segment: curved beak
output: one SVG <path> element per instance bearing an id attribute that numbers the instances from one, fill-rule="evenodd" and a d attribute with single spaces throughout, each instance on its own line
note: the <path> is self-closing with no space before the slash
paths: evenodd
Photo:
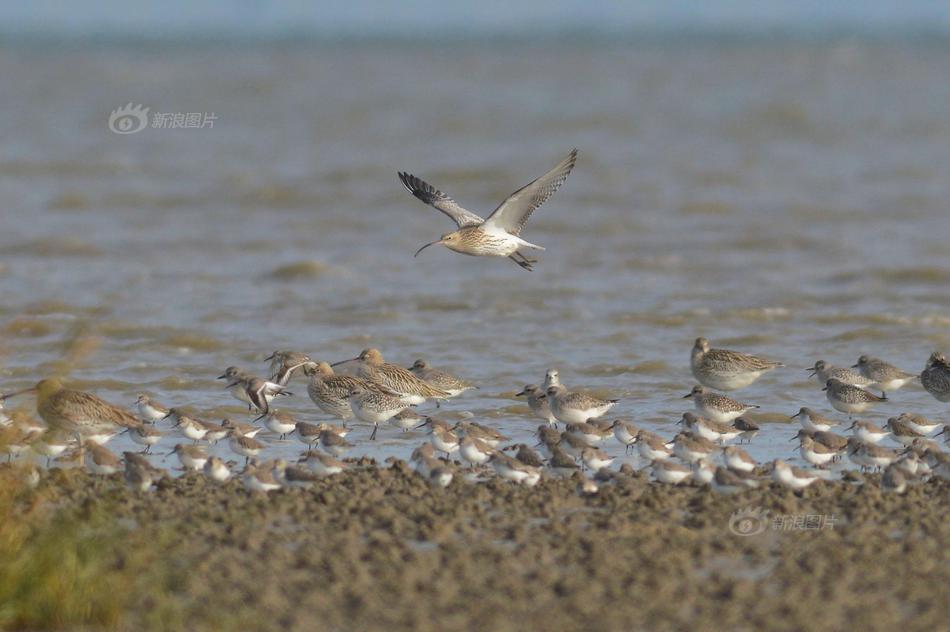
<path id="1" fill-rule="evenodd" d="M 353 358 L 340 361 L 330 364 L 331 367 L 333 367 L 350 362 L 352 362 L 357 360 L 360 358 L 356 357 L 358 358 Z"/>
<path id="2" fill-rule="evenodd" d="M 37 391 L 36 385 L 31 387 L 27 388 L 4 395 L 0 395 L 0 402 L 4 401 L 7 399 L 27 393 Z"/>
<path id="3" fill-rule="evenodd" d="M 414 254 L 414 258 L 418 256 L 422 251 L 430 246 L 439 244 L 444 243 L 442 239 L 436 241 L 428 243 L 423 246 Z"/>

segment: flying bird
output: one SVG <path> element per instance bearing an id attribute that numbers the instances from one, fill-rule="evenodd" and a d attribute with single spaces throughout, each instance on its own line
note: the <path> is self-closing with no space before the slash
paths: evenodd
<path id="1" fill-rule="evenodd" d="M 449 196 L 426 182 L 408 173 L 399 172 L 398 176 L 409 192 L 419 199 L 439 210 L 456 222 L 458 230 L 445 234 L 438 240 L 422 246 L 414 256 L 431 245 L 441 244 L 456 252 L 472 256 L 492 256 L 507 257 L 526 270 L 531 270 L 536 260 L 527 258 L 520 249 L 546 250 L 521 238 L 520 234 L 532 213 L 557 191 L 569 175 L 575 164 L 577 153 L 575 148 L 550 171 L 510 195 L 485 219 L 463 208 Z"/>

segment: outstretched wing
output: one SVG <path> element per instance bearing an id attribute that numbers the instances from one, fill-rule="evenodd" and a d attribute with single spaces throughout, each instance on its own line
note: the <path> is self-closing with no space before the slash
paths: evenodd
<path id="1" fill-rule="evenodd" d="M 566 158 L 548 172 L 510 195 L 488 218 L 485 223 L 485 229 L 492 227 L 502 229 L 513 235 L 519 235 L 532 213 L 554 194 L 563 183 L 574 167 L 577 155 L 577 150 L 573 149 Z"/>
<path id="2" fill-rule="evenodd" d="M 422 180 L 408 173 L 399 172 L 398 176 L 408 191 L 421 200 L 439 210 L 456 222 L 459 228 L 466 226 L 483 224 L 484 219 L 460 206 L 449 196 Z"/>

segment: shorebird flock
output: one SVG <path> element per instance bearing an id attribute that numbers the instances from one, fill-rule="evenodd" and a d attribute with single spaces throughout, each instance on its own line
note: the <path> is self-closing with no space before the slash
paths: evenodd
<path id="1" fill-rule="evenodd" d="M 410 459 L 416 472 L 439 488 L 459 479 L 472 484 L 492 476 L 531 487 L 546 477 L 575 477 L 581 494 L 596 493 L 599 485 L 632 473 L 631 463 L 613 469 L 616 460 L 602 449 L 604 442 L 616 440 L 658 484 L 707 486 L 722 494 L 772 483 L 798 492 L 820 480 L 831 480 L 830 468 L 845 457 L 862 471 L 880 470 L 883 490 L 902 494 L 907 486 L 934 476 L 950 480 L 950 455 L 935 437 L 950 443 L 950 427 L 910 412 L 891 417 L 883 427 L 853 417 L 889 399 L 886 395 L 916 379 L 937 401 L 950 402 L 950 361 L 941 353 L 932 353 L 920 375 L 908 373 L 877 358 L 862 355 L 854 366 L 844 369 L 819 360 L 810 369 L 833 409 L 844 415 L 834 418 L 806 406 L 789 416 L 801 425 L 790 441 L 798 441 L 800 457 L 812 467 L 798 468 L 780 459 L 760 464 L 740 445 L 753 442 L 761 429 L 747 414 L 758 407 L 717 392 L 742 389 L 783 364 L 738 351 L 712 348 L 705 338 L 697 338 L 691 354 L 691 371 L 699 383 L 683 396 L 695 406 L 678 420 L 683 429 L 669 439 L 627 420 L 609 415 L 621 402 L 568 389 L 556 369 L 547 370 L 542 385 L 528 384 L 514 395 L 525 398 L 530 416 L 544 421 L 537 429 L 535 446 L 513 442 L 497 429 L 468 419 L 452 424 L 434 414 L 420 415 L 415 408 L 434 402 L 437 407 L 478 387 L 420 359 L 408 367 L 386 362 L 378 349 L 368 348 L 352 359 L 331 363 L 316 361 L 302 352 L 278 351 L 269 356 L 268 379 L 229 366 L 220 376 L 226 392 L 248 407 L 248 420 L 207 421 L 184 407 L 166 407 L 145 394 L 138 396 L 134 412 L 89 393 L 68 388 L 57 378 L 44 379 L 31 387 L 0 396 L 0 448 L 35 469 L 34 454 L 46 459 L 46 466 L 78 462 L 97 475 L 123 474 L 129 486 L 145 492 L 167 472 L 149 460 L 163 441 L 185 471 L 198 471 L 219 484 L 238 478 L 249 491 L 260 492 L 308 485 L 357 465 L 359 445 L 350 435 L 356 422 L 369 433 L 364 441 L 374 441 L 382 425 L 401 431 L 424 430 L 429 438 L 413 450 Z M 311 423 L 279 409 L 279 399 L 292 396 L 290 389 L 295 376 L 306 378 L 307 394 L 325 420 Z M 33 393 L 40 422 L 29 415 L 6 413 L 3 405 L 11 399 Z M 295 461 L 265 458 L 269 450 L 290 441 L 302 442 L 302 451 Z M 117 455 L 104 446 L 121 433 L 143 448 Z M 226 440 L 232 459 L 209 453 L 209 447 Z M 895 447 L 880 445 L 887 438 Z"/>

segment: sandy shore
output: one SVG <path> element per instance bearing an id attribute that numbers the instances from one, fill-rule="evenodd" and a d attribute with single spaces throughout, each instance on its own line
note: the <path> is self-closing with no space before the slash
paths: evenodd
<path id="1" fill-rule="evenodd" d="M 883 495 L 876 484 L 818 484 L 799 497 L 775 487 L 721 497 L 706 489 L 654 485 L 637 475 L 621 477 L 587 498 L 579 495 L 574 481 L 546 480 L 533 490 L 496 480 L 474 486 L 456 480 L 446 489 L 435 489 L 399 463 L 393 469 L 360 469 L 318 482 L 314 487 L 252 495 L 234 481 L 220 487 L 197 475 L 163 479 L 151 493 L 130 492 L 119 477 L 94 477 L 81 470 L 45 471 L 38 487 L 6 494 L 6 526 L 26 520 L 33 532 L 16 556 L 40 556 L 43 530 L 66 529 L 58 543 L 78 537 L 77 548 L 96 543 L 92 575 L 71 578 L 70 596 L 103 601 L 88 611 L 45 621 L 66 627 L 83 622 L 124 629 L 510 630 L 749 629 L 940 629 L 949 617 L 950 482 L 936 480 L 914 486 L 903 496 Z M 729 523 L 735 511 L 759 507 L 770 512 L 764 522 Z M 11 617 L 9 609 L 1 623 L 8 627 L 27 627 L 43 620 Z M 742 528 L 762 533 L 744 536 L 732 532 Z M 0 473 L 10 482 L 12 469 L 5 465 Z"/>

